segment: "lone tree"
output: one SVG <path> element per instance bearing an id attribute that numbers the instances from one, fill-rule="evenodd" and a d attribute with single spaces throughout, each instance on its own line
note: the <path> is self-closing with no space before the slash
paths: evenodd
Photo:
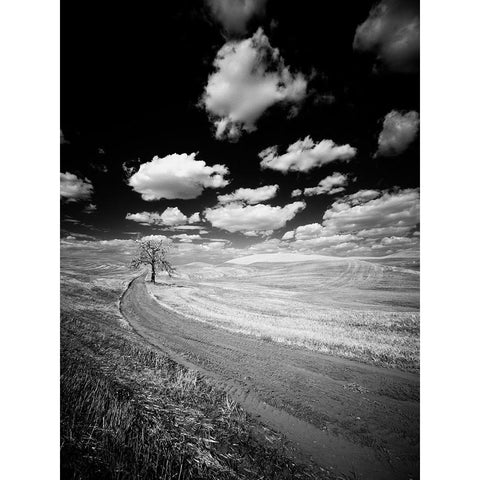
<path id="1" fill-rule="evenodd" d="M 137 252 L 131 263 L 131 268 L 136 269 L 143 265 L 149 265 L 151 268 L 151 282 L 155 284 L 156 274 L 157 271 L 166 271 L 170 277 L 176 271 L 167 258 L 170 251 L 170 246 L 162 240 L 145 239 L 137 240 L 138 248 Z"/>

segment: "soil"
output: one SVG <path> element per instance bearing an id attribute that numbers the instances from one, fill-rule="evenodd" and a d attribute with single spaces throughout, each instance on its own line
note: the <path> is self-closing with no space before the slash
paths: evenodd
<path id="1" fill-rule="evenodd" d="M 148 342 L 168 354 L 175 360 L 211 379 L 224 389 L 250 413 L 272 428 L 284 434 L 297 449 L 300 461 L 309 461 L 342 475 L 366 480 L 419 479 L 419 375 L 396 370 L 382 368 L 323 354 L 298 347 L 294 347 L 231 332 L 189 319 L 164 308 L 148 293 L 143 274 L 131 282 L 120 302 L 121 311 L 133 329 Z"/>

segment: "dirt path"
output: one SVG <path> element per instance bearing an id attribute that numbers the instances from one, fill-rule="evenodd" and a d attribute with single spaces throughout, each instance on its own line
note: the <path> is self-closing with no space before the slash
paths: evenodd
<path id="1" fill-rule="evenodd" d="M 304 454 L 320 465 L 340 473 L 367 480 L 386 479 L 419 479 L 419 377 L 413 374 L 379 368 L 310 351 L 265 341 L 213 327 L 207 324 L 188 319 L 164 309 L 148 294 L 143 275 L 133 281 L 121 299 L 121 311 L 135 331 L 150 343 L 161 349 L 183 364 L 197 369 L 218 381 L 245 409 L 285 435 Z"/>

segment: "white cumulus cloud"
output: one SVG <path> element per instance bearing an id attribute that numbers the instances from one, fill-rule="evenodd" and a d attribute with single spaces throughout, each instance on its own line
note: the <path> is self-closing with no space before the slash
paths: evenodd
<path id="1" fill-rule="evenodd" d="M 313 169 L 335 161 L 340 161 L 349 162 L 356 154 L 356 148 L 352 147 L 348 144 L 339 146 L 335 144 L 332 140 L 323 140 L 317 143 L 308 136 L 303 140 L 299 140 L 288 147 L 286 153 L 279 155 L 277 146 L 269 147 L 258 154 L 262 160 L 260 164 L 262 168 L 277 170 L 282 172 L 295 171 L 307 172 Z"/>
<path id="2" fill-rule="evenodd" d="M 248 204 L 257 204 L 275 197 L 278 191 L 279 187 L 278 185 L 268 185 L 260 187 L 254 189 L 250 188 L 239 188 L 234 192 L 230 194 L 222 195 L 218 196 L 218 201 L 221 203 L 240 202 L 244 202 Z"/>
<path id="3" fill-rule="evenodd" d="M 216 189 L 225 187 L 230 182 L 224 178 L 229 172 L 227 166 L 218 164 L 208 167 L 204 161 L 195 159 L 197 153 L 187 154 L 178 154 L 174 153 L 161 158 L 156 156 L 149 162 L 141 164 L 139 170 L 128 179 L 128 184 L 147 201 L 158 200 L 162 198 L 171 199 L 192 199 L 198 197 L 206 187 Z"/>
<path id="4" fill-rule="evenodd" d="M 67 172 L 65 173 L 60 173 L 60 197 L 67 202 L 72 202 L 85 201 L 90 199 L 93 193 L 93 186 L 91 182 L 88 178 L 82 179 L 71 173 Z"/>
<path id="5" fill-rule="evenodd" d="M 343 192 L 348 183 L 348 176 L 337 172 L 336 172 L 331 175 L 326 177 L 319 182 L 318 186 L 304 189 L 304 193 L 306 196 L 310 196 L 326 194 L 332 195 L 338 193 Z"/>
<path id="6" fill-rule="evenodd" d="M 168 207 L 160 214 L 156 212 L 148 212 L 128 213 L 125 219 L 146 225 L 149 224 L 172 226 L 184 225 L 188 223 L 193 223 L 199 220 L 199 214 L 198 212 L 189 217 L 188 217 L 176 207 Z M 190 227 L 194 229 L 198 227 Z M 185 229 L 189 227 L 182 227 Z"/>
<path id="7" fill-rule="evenodd" d="M 206 209 L 204 213 L 205 218 L 215 227 L 231 232 L 248 232 L 249 235 L 255 234 L 259 234 L 275 230 L 281 228 L 299 212 L 305 208 L 305 202 L 294 202 L 283 207 L 277 206 L 273 207 L 269 205 L 262 204 L 252 205 L 243 205 L 239 203 L 233 203 Z"/>
<path id="8" fill-rule="evenodd" d="M 252 37 L 241 41 L 229 41 L 219 50 L 214 61 L 215 72 L 210 75 L 202 97 L 200 103 L 205 109 L 216 126 L 216 138 L 235 140 L 245 131 L 250 132 L 255 130 L 257 121 L 269 107 L 280 102 L 292 104 L 299 104 L 304 98 L 306 94 L 307 82 L 303 74 L 299 73 L 293 74 L 280 55 L 279 50 L 271 47 L 268 38 L 260 28 Z"/>
<path id="9" fill-rule="evenodd" d="M 195 223 L 200 222 L 200 214 L 199 212 L 195 212 L 195 213 L 191 215 L 188 219 L 188 223 Z"/>
<path id="10" fill-rule="evenodd" d="M 178 207 L 167 207 L 164 211 L 160 216 L 160 220 L 163 225 L 171 226 L 180 225 L 187 223 L 188 217 L 179 210 Z"/>
<path id="11" fill-rule="evenodd" d="M 419 114 L 414 111 L 403 113 L 393 110 L 384 117 L 383 128 L 378 139 L 378 149 L 376 155 L 383 156 L 394 156 L 404 152 L 417 136 L 419 128 Z"/>

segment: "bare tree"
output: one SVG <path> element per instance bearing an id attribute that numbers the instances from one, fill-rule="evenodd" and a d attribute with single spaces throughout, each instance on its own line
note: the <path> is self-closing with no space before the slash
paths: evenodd
<path id="1" fill-rule="evenodd" d="M 176 271 L 167 258 L 170 251 L 170 246 L 161 240 L 142 239 L 137 240 L 138 248 L 137 252 L 131 263 L 131 268 L 137 269 L 142 265 L 149 265 L 151 268 L 151 282 L 155 284 L 156 274 L 157 271 L 166 271 L 170 277 Z"/>

